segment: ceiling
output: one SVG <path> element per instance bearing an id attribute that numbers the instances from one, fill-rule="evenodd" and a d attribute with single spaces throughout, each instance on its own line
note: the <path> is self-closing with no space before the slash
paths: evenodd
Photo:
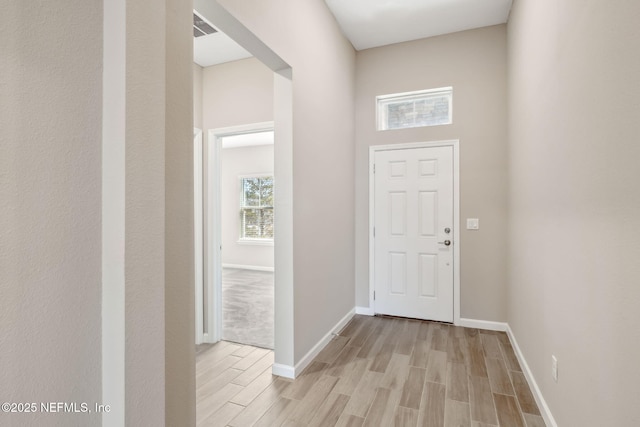
<path id="1" fill-rule="evenodd" d="M 222 138 L 222 148 L 237 148 L 266 145 L 273 145 L 274 141 L 274 131 L 266 131 L 264 132 L 257 132 L 245 134 L 226 136 Z"/>
<path id="2" fill-rule="evenodd" d="M 507 21 L 513 0 L 325 0 L 344 33 L 356 50 L 360 50 L 466 30 L 505 23 Z M 194 62 L 204 67 L 251 57 L 252 55 L 220 31 L 213 34 L 194 38 Z"/>
<path id="3" fill-rule="evenodd" d="M 344 33 L 356 50 L 360 50 L 466 30 L 505 23 L 507 21 L 513 0 L 325 0 Z"/>
<path id="4" fill-rule="evenodd" d="M 194 62 L 203 67 L 206 67 L 251 57 L 252 55 L 224 33 L 219 31 L 213 34 L 198 37 L 194 37 Z"/>

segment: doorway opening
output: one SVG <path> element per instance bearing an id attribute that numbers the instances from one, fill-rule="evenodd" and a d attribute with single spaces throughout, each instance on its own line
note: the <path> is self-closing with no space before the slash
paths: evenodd
<path id="1" fill-rule="evenodd" d="M 194 10 L 213 27 L 231 39 L 236 41 L 259 62 L 271 70 L 273 100 L 271 104 L 274 135 L 274 180 L 276 184 L 274 209 L 277 213 L 274 220 L 274 268 L 277 273 L 274 277 L 274 327 L 273 360 L 272 370 L 273 374 L 290 378 L 295 377 L 294 358 L 294 300 L 293 293 L 294 285 L 293 262 L 293 87 L 291 66 L 217 2 L 209 0 L 194 0 Z M 216 332 L 215 325 L 222 321 L 220 313 L 209 313 L 203 302 L 203 327 L 207 342 L 214 343 L 219 341 L 221 337 Z M 231 101 L 248 109 L 254 106 L 252 98 L 243 104 L 238 98 Z M 216 129 L 226 124 L 208 125 L 204 122 L 198 127 L 205 129 Z M 203 295 L 203 301 L 220 300 L 221 295 Z M 228 113 L 227 108 L 217 113 L 219 117 Z M 208 268 L 205 255 L 205 278 Z M 235 121 L 235 123 L 251 122 L 251 120 Z M 194 105 L 198 101 L 194 95 Z M 206 243 L 205 249 L 212 243 Z M 206 237 L 209 231 L 204 232 Z"/>
<path id="2" fill-rule="evenodd" d="M 223 340 L 270 349 L 274 349 L 274 249 L 275 198 L 274 185 L 274 140 L 273 121 L 242 126 L 210 130 L 208 135 L 207 178 L 207 223 L 209 247 L 207 261 L 211 271 L 207 281 L 207 294 L 214 296 L 208 300 L 209 310 L 219 320 L 212 325 L 215 336 Z"/>

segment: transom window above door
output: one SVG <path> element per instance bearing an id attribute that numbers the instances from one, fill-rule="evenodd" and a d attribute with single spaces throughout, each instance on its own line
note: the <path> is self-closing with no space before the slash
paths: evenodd
<path id="1" fill-rule="evenodd" d="M 377 130 L 388 130 L 441 125 L 452 124 L 452 87 L 376 96 L 377 116 Z"/>

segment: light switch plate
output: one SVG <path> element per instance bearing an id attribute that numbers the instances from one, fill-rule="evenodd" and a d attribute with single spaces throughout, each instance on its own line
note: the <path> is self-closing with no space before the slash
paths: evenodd
<path id="1" fill-rule="evenodd" d="M 465 227 L 469 230 L 478 230 L 479 228 L 479 219 L 477 218 L 467 218 L 467 227 Z"/>

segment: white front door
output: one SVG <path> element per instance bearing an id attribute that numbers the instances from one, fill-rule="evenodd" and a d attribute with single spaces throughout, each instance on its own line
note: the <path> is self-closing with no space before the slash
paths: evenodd
<path id="1" fill-rule="evenodd" d="M 374 169 L 374 299 L 375 313 L 414 318 L 453 322 L 453 274 L 454 270 L 453 189 L 453 146 L 439 146 L 422 148 L 396 149 L 375 152 Z"/>

